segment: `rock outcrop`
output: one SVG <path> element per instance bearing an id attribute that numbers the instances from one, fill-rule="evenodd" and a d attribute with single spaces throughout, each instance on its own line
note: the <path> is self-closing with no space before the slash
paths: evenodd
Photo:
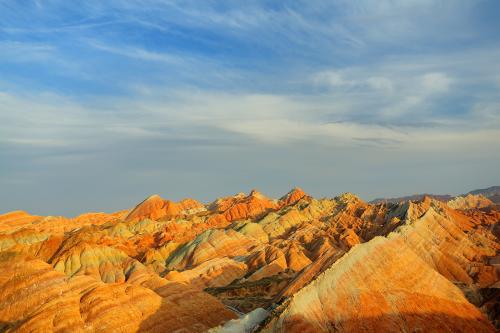
<path id="1" fill-rule="evenodd" d="M 130 220 L 135 221 L 146 219 L 157 220 L 164 218 L 172 217 L 183 214 L 187 214 L 204 210 L 204 206 L 195 200 L 191 199 L 185 199 L 177 203 L 169 200 L 165 200 L 157 195 L 152 195 L 138 205 L 126 216 L 125 220 L 130 221 Z"/>

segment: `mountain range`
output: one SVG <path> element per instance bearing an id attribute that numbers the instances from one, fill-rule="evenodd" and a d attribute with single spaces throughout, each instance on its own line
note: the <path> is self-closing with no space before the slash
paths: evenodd
<path id="1" fill-rule="evenodd" d="M 154 194 L 132 208 L 112 213 L 88 213 L 72 218 L 57 216 L 36 216 L 23 211 L 14 211 L 0 215 L 0 332 L 335 332 L 494 332 L 500 328 L 500 257 L 498 196 L 500 187 L 496 186 L 455 197 L 426 195 L 366 202 L 349 192 L 332 198 L 314 198 L 297 187 L 278 199 L 270 198 L 256 190 L 216 199 L 208 204 L 187 198 L 176 203 Z"/>
<path id="2" fill-rule="evenodd" d="M 481 195 L 487 198 L 496 204 L 500 204 L 500 186 L 492 186 L 487 188 L 474 190 L 467 193 L 456 196 L 448 194 L 431 194 L 427 193 L 421 194 L 415 194 L 406 196 L 390 198 L 377 198 L 369 202 L 372 203 L 389 202 L 396 203 L 405 201 L 410 200 L 420 200 L 426 196 L 428 196 L 438 200 L 447 202 L 458 196 L 477 195 Z"/>

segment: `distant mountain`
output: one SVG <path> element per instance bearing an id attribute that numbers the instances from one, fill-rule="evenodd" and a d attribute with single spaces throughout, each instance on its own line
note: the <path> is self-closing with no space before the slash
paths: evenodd
<path id="1" fill-rule="evenodd" d="M 453 196 L 445 194 L 446 195 L 442 195 L 423 193 L 425 194 L 415 194 L 406 196 L 390 198 L 377 198 L 369 202 L 372 204 L 376 204 L 384 202 L 389 203 L 398 203 L 411 200 L 412 201 L 420 201 L 425 197 L 427 196 L 440 201 L 446 202 L 454 198 Z"/>
<path id="2" fill-rule="evenodd" d="M 447 202 L 459 196 L 463 196 L 464 197 L 470 194 L 475 195 L 482 195 L 490 200 L 496 204 L 500 204 L 500 186 L 493 186 L 483 189 L 479 189 L 473 190 L 467 193 L 455 196 L 447 194 L 430 194 L 426 193 L 422 194 L 415 194 L 406 196 L 390 198 L 377 198 L 369 202 L 375 204 L 383 202 L 392 203 L 398 203 L 409 200 L 416 201 L 422 200 L 426 196 L 430 197 L 437 200 Z"/>
<path id="3" fill-rule="evenodd" d="M 471 191 L 467 194 L 471 194 L 476 195 L 480 194 L 494 202 L 496 204 L 500 204 L 500 186 L 493 186 L 483 189 L 479 189 Z"/>

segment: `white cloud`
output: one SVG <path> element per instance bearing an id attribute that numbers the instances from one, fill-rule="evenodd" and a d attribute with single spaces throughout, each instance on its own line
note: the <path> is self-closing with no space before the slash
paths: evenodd
<path id="1" fill-rule="evenodd" d="M 394 90 L 394 85 L 391 79 L 390 79 L 386 77 L 382 77 L 378 76 L 379 77 L 370 77 L 365 81 L 367 82 L 369 86 L 386 94 L 391 94 Z"/>
<path id="2" fill-rule="evenodd" d="M 308 141 L 323 145 L 356 146 L 361 142 L 377 144 L 383 141 L 390 146 L 409 147 L 436 144 L 433 140 L 443 140 L 461 142 L 465 140 L 486 140 L 491 138 L 476 129 L 467 130 L 467 123 L 459 123 L 447 128 L 421 128 L 404 125 L 396 127 L 352 121 L 326 122 L 311 116 L 311 106 L 316 103 L 313 96 L 300 98 L 284 95 L 251 95 L 196 91 L 179 91 L 166 100 L 164 95 L 156 96 L 148 95 L 147 99 L 127 98 L 97 101 L 103 109 L 82 105 L 58 96 L 48 95 L 19 97 L 5 93 L 0 95 L 1 104 L 0 111 L 4 120 L 0 126 L 1 131 L 0 142 L 23 145 L 91 147 L 103 142 L 145 139 L 174 139 L 180 132 L 186 138 L 206 139 L 217 132 L 234 133 L 262 143 L 287 144 L 299 141 Z M 410 105 L 400 107 L 410 107 L 421 102 L 409 96 L 401 101 Z M 208 130 L 205 134 L 196 132 L 200 126 Z M 108 110 L 104 105 L 113 105 Z M 476 121 L 481 121 L 479 112 Z"/>
<path id="3" fill-rule="evenodd" d="M 430 93 L 442 93 L 448 91 L 452 83 L 452 79 L 447 76 L 446 74 L 442 73 L 425 73 L 421 78 L 421 82 L 423 89 Z"/>
<path id="4" fill-rule="evenodd" d="M 339 71 L 327 70 L 328 71 L 323 71 L 315 74 L 313 77 L 313 81 L 318 84 L 321 85 L 326 85 L 332 87 L 336 87 L 349 86 L 353 84 L 353 82 L 349 81 L 347 81 Z"/>

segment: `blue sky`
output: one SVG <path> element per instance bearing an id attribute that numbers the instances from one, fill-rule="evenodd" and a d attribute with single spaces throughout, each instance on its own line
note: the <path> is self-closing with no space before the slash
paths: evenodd
<path id="1" fill-rule="evenodd" d="M 500 183 L 500 26 L 498 1 L 379 0 L 375 1 L 117 1 L 32 1 L 0 0 L 0 213 L 20 208 L 38 214 L 73 215 L 86 211 L 110 211 L 130 207 L 153 192 L 174 200 L 189 196 L 205 201 L 256 187 L 272 196 L 279 196 L 295 185 L 316 196 L 331 196 L 350 190 L 365 199 L 422 192 L 457 193 Z"/>

